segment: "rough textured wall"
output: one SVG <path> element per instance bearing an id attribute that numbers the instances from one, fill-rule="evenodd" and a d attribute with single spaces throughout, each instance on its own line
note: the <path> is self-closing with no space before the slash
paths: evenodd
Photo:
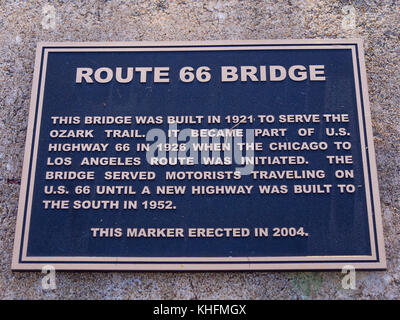
<path id="1" fill-rule="evenodd" d="M 400 201 L 400 45 L 400 0 L 319 1 L 315 0 L 217 0 L 75 1 L 0 1 L 0 243 L 0 297 L 4 299 L 48 298 L 139 299 L 190 299 L 194 298 L 271 299 L 287 299 L 330 298 L 334 299 L 361 298 L 389 299 L 400 298 Z M 57 273 L 57 290 L 43 291 L 41 287 L 42 274 L 37 272 L 11 273 L 10 268 L 27 121 L 36 43 L 41 41 L 194 40 L 315 38 L 346 38 L 359 37 L 365 40 L 366 59 L 380 190 L 388 266 L 387 272 L 357 272 L 356 290 L 341 290 L 342 273 L 338 272 L 274 272 L 232 273 L 127 273 L 72 272 Z"/>

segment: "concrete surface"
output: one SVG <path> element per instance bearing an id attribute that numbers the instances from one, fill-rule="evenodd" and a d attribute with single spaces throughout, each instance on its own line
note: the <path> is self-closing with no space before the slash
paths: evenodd
<path id="1" fill-rule="evenodd" d="M 400 211 L 400 155 L 400 66 L 399 62 L 400 0 L 359 0 L 355 1 L 281 0 L 272 1 L 250 0 L 208 1 L 170 0 L 126 1 L 0 1 L 0 249 L 0 299 L 149 299 L 189 299 L 193 298 L 273 299 L 400 299 Z M 338 272 L 266 272 L 244 273 L 56 273 L 57 289 L 45 291 L 41 286 L 42 273 L 11 273 L 10 268 L 27 121 L 36 42 L 41 41 L 193 40 L 316 38 L 343 38 L 360 37 L 365 40 L 367 68 L 382 206 L 388 265 L 387 272 L 357 272 L 356 290 L 341 290 L 342 273 Z"/>

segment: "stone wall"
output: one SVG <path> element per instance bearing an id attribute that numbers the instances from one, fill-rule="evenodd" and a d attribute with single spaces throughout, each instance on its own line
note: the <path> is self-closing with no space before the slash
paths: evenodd
<path id="1" fill-rule="evenodd" d="M 400 2 L 396 0 L 323 1 L 319 0 L 213 0 L 79 1 L 0 1 L 0 245 L 0 299 L 149 299 L 231 298 L 236 299 L 400 299 L 400 211 L 400 155 L 400 40 Z M 42 274 L 38 272 L 13 273 L 10 269 L 17 209 L 36 43 L 42 41 L 210 40 L 245 39 L 355 38 L 365 39 L 366 61 L 377 162 L 388 265 L 387 272 L 357 272 L 356 290 L 344 290 L 341 286 L 342 273 L 338 272 L 291 272 L 181 273 L 61 272 L 56 275 L 58 289 L 47 291 L 41 289 Z"/>

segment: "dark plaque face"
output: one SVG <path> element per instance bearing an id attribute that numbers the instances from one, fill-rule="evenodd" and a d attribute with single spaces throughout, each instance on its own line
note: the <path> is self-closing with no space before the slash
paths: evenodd
<path id="1" fill-rule="evenodd" d="M 36 60 L 12 268 L 16 270 L 38 270 L 49 264 L 60 270 L 227 270 L 340 269 L 346 265 L 367 269 L 384 269 L 386 264 L 382 232 L 380 207 L 363 50 L 360 40 L 287 40 L 279 41 L 76 43 L 43 43 L 38 46 Z"/>

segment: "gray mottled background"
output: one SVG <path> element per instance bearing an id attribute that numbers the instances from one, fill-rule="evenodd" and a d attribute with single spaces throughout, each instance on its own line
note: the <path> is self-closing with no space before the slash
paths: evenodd
<path id="1" fill-rule="evenodd" d="M 227 299 L 400 299 L 400 238 L 399 195 L 400 143 L 400 66 L 399 62 L 400 0 L 331 1 L 311 0 L 239 0 L 219 1 L 169 0 L 123 1 L 0 1 L 0 214 L 0 298 L 7 299 L 86 299 L 190 299 L 194 298 Z M 193 40 L 319 38 L 344 38 L 359 37 L 365 40 L 366 59 L 380 190 L 388 264 L 387 272 L 357 272 L 356 290 L 345 290 L 341 288 L 342 273 L 338 272 L 267 272 L 245 273 L 121 273 L 78 272 L 57 273 L 57 290 L 45 291 L 41 289 L 41 272 L 12 273 L 10 268 L 27 121 L 36 42 L 41 41 Z M 55 12 L 55 19 L 50 18 Z"/>

